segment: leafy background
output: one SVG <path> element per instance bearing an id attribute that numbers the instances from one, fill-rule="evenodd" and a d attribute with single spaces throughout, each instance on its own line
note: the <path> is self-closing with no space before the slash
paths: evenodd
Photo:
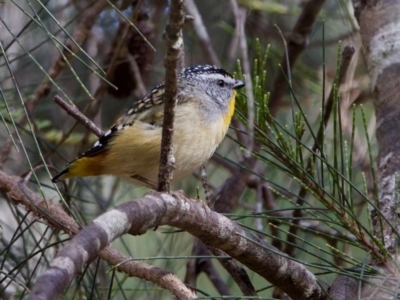
<path id="1" fill-rule="evenodd" d="M 288 38 L 307 2 L 298 0 L 276 1 L 238 1 L 246 16 L 245 30 L 256 104 L 255 138 L 261 149 L 255 154 L 259 163 L 249 181 L 261 181 L 267 197 L 249 184 L 242 190 L 238 204 L 228 216 L 284 250 L 291 245 L 288 233 L 298 194 L 302 187 L 307 191 L 295 234 L 294 259 L 303 263 L 322 280 L 331 283 L 339 273 L 348 274 L 352 266 L 363 266 L 379 246 L 376 242 L 370 248 L 360 235 L 371 241 L 369 213 L 376 191 L 374 183 L 373 161 L 377 151 L 373 134 L 375 125 L 365 64 L 350 1 L 326 0 L 314 24 L 306 49 L 290 71 L 281 69 L 281 60 L 285 59 Z M 163 59 L 165 51 L 162 36 L 169 13 L 168 1 L 126 1 L 106 2 L 66 1 L 8 1 L 0 6 L 1 38 L 0 74 L 1 82 L 0 164 L 3 171 L 15 175 L 28 176 L 29 187 L 50 201 L 58 201 L 62 197 L 69 206 L 69 213 L 83 226 L 105 211 L 118 204 L 138 197 L 148 191 L 110 176 L 70 180 L 56 187 L 50 180 L 52 174 L 93 144 L 97 138 L 70 116 L 53 101 L 56 93 L 75 105 L 105 131 L 130 104 L 163 79 Z M 0 201 L 0 294 L 4 297 L 22 298 L 69 237 L 3 197 Z M 184 279 L 192 257 L 193 236 L 173 228 L 162 227 L 138 237 L 124 236 L 112 244 L 123 253 L 169 271 Z M 116 299 L 169 299 L 172 295 L 153 284 L 118 273 L 99 259 L 83 270 L 66 291 L 65 298 Z M 236 61 L 241 57 L 234 14 L 228 1 L 195 1 L 221 66 L 240 77 L 241 64 Z M 244 90 L 238 97 L 236 119 L 228 135 L 206 167 L 211 193 L 216 196 L 228 178 L 238 169 L 247 152 L 248 115 L 246 94 Z M 185 66 L 213 63 L 202 44 L 191 21 L 184 28 Z M 278 112 L 272 117 L 266 107 L 277 77 L 281 72 L 285 73 L 291 86 L 273 109 Z M 173 187 L 184 191 L 187 196 L 205 198 L 199 173 Z M 355 51 L 344 82 L 338 89 L 337 72 L 345 45 L 353 46 Z M 198 296 L 218 298 L 219 294 L 204 271 L 199 274 L 197 284 Z M 331 91 L 333 95 L 333 110 L 321 141 L 314 139 L 321 125 L 322 111 Z M 274 291 L 268 282 L 249 270 L 249 275 L 260 296 L 269 299 Z M 213 265 L 234 296 L 241 297 L 240 289 L 215 259 Z M 323 150 L 325 157 L 309 155 L 314 142 Z M 306 168 L 311 157 L 311 170 Z M 117 92 L 112 85 L 121 87 Z"/>

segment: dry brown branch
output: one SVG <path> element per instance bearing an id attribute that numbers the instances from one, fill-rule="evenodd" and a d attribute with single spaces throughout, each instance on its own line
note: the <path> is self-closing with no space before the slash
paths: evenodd
<path id="1" fill-rule="evenodd" d="M 238 168 L 224 158 L 218 155 L 219 154 L 214 154 L 211 158 L 210 160 L 217 165 L 219 166 L 217 167 L 221 167 L 232 173 L 236 171 L 237 169 Z"/>
<path id="2" fill-rule="evenodd" d="M 2 148 L 0 151 L 0 169 L 3 169 L 4 165 L 9 158 L 13 145 L 11 138 L 7 139 L 9 140 L 3 142 Z"/>
<path id="3" fill-rule="evenodd" d="M 99 256 L 104 259 L 106 257 L 106 261 L 112 265 L 117 266 L 118 271 L 125 273 L 129 276 L 136 277 L 152 282 L 169 291 L 178 299 L 195 299 L 197 298 L 194 292 L 183 284 L 179 278 L 170 272 L 161 269 L 139 261 L 131 261 L 130 258 L 109 246 L 100 252 Z"/>
<path id="4" fill-rule="evenodd" d="M 175 99 L 177 91 L 177 82 L 179 59 L 180 61 L 183 51 L 183 42 L 182 31 L 185 21 L 184 7 L 183 0 L 171 0 L 169 22 L 166 27 L 165 33 L 166 55 L 164 61 L 164 66 L 166 71 L 165 76 L 165 90 L 164 111 L 164 115 L 161 146 L 160 165 L 158 188 L 159 191 L 170 192 L 170 183 L 173 175 L 173 171 L 175 164 L 173 154 L 173 141 L 174 119 Z"/>
<path id="5" fill-rule="evenodd" d="M 32 295 L 57 295 L 66 287 L 82 266 L 96 258 L 98 252 L 119 236 L 125 233 L 136 235 L 145 233 L 149 229 L 163 225 L 169 225 L 185 230 L 209 244 L 222 250 L 248 267 L 273 284 L 279 287 L 294 299 L 324 299 L 323 294 L 314 275 L 298 263 L 290 259 L 266 242 L 251 234 L 234 222 L 219 214 L 212 211 L 206 206 L 197 201 L 185 198 L 183 195 L 175 193 L 171 195 L 152 192 L 140 199 L 123 204 L 97 218 L 84 229 L 79 232 L 58 254 L 50 266 L 38 280 L 32 290 Z M 51 279 L 54 284 L 49 286 L 47 282 Z"/>
<path id="6" fill-rule="evenodd" d="M 16 205 L 20 204 L 40 218 L 42 218 L 51 226 L 65 232 L 70 235 L 76 235 L 81 229 L 74 219 L 64 211 L 61 205 L 56 204 L 51 201 L 46 202 L 27 187 L 25 182 L 19 177 L 15 176 L 10 176 L 0 170 L 0 192 Z M 127 256 L 120 253 L 109 246 L 98 252 L 98 256 L 112 265 L 122 264 L 118 266 L 118 270 L 127 274 L 150 281 L 168 290 L 179 299 L 194 299 L 195 297 L 192 291 L 185 286 L 179 279 L 170 273 L 142 262 L 132 261 Z M 48 299 L 55 299 L 49 293 Z M 30 297 L 35 297 L 32 293 Z"/>
<path id="7" fill-rule="evenodd" d="M 221 65 L 217 55 L 215 52 L 206 28 L 204 24 L 201 16 L 194 1 L 192 0 L 185 0 L 185 8 L 188 13 L 193 16 L 194 20 L 193 21 L 193 26 L 196 33 L 199 39 L 200 43 L 203 48 L 205 53 L 204 57 L 210 60 L 211 64 L 219 66 Z"/>
<path id="8" fill-rule="evenodd" d="M 337 300 L 343 300 L 356 299 L 357 293 L 358 295 L 359 286 L 360 282 L 357 279 L 342 275 L 339 275 L 335 280 L 332 285 L 329 291 L 329 294 L 332 299 Z"/>
<path id="9" fill-rule="evenodd" d="M 155 29 L 153 23 L 149 20 L 148 9 L 143 1 L 134 1 L 131 8 L 132 12 L 129 17 L 129 21 L 120 17 L 118 29 L 114 36 L 110 49 L 103 63 L 107 66 L 107 71 L 106 79 L 115 85 L 118 89 L 109 85 L 105 81 L 101 81 L 95 93 L 96 100 L 98 100 L 105 90 L 109 93 L 118 98 L 125 98 L 130 96 L 136 89 L 140 98 L 147 94 L 142 77 L 146 78 L 150 64 L 152 58 L 155 50 L 148 40 L 154 37 Z M 135 23 L 135 28 L 131 25 Z"/>
<path id="10" fill-rule="evenodd" d="M 58 95 L 57 94 L 54 98 L 55 102 L 61 107 L 70 115 L 92 132 L 97 136 L 100 137 L 105 133 L 100 129 L 89 119 L 83 114 L 81 113 L 77 107 L 69 104 Z"/>
<path id="11" fill-rule="evenodd" d="M 273 195 L 269 188 L 268 184 L 266 183 L 262 183 L 261 191 L 262 195 L 263 203 L 263 208 L 267 211 L 275 211 L 277 208 L 274 196 Z M 280 232 L 278 229 L 279 224 L 274 219 L 269 222 L 273 225 L 269 227 L 273 236 L 272 245 L 278 249 L 282 250 L 282 243 L 280 237 Z"/>
<path id="12" fill-rule="evenodd" d="M 141 98 L 145 96 L 147 92 L 146 88 L 141 75 L 139 67 L 134 56 L 130 54 L 128 54 L 128 58 L 137 86 L 137 87 L 139 94 L 139 98 Z"/>
<path id="13" fill-rule="evenodd" d="M 188 261 L 187 265 L 187 269 L 184 282 L 192 287 L 196 287 L 196 282 L 199 275 L 204 272 L 209 279 L 220 295 L 225 296 L 232 295 L 227 285 L 223 280 L 218 272 L 215 268 L 210 258 L 196 258 Z M 193 245 L 191 255 L 194 256 L 209 256 L 210 253 L 204 243 L 200 239 L 195 239 Z"/>
<path id="14" fill-rule="evenodd" d="M 217 248 L 209 245 L 205 245 L 200 239 L 196 239 L 193 246 L 192 255 L 197 256 L 207 256 L 213 254 L 232 277 L 241 290 L 244 296 L 258 296 L 253 286 L 245 269 L 238 266 L 234 260 L 224 258 L 220 259 L 217 257 L 226 257 L 227 254 Z M 187 267 L 187 273 L 185 279 L 185 283 L 188 283 L 193 286 L 198 275 L 202 272 L 206 273 L 210 280 L 221 295 L 232 295 L 224 282 L 220 278 L 220 276 L 214 268 L 211 259 L 207 258 L 197 258 L 188 262 Z"/>
<path id="15" fill-rule="evenodd" d="M 239 163 L 243 168 L 238 169 L 233 175 L 224 182 L 222 186 L 218 191 L 218 193 L 212 196 L 212 201 L 215 202 L 215 211 L 222 213 L 228 213 L 232 212 L 237 205 L 243 191 L 247 185 L 248 180 L 252 174 L 248 171 L 256 167 L 257 162 L 257 158 L 252 156 L 250 157 L 246 157 Z"/>
<path id="16" fill-rule="evenodd" d="M 246 17 L 247 13 L 247 9 L 243 7 L 239 7 L 236 0 L 230 0 L 231 6 L 235 20 L 237 34 L 239 38 L 239 44 L 241 52 L 241 64 L 243 71 L 244 78 L 246 86 L 247 106 L 248 113 L 247 117 L 248 121 L 248 125 L 247 132 L 248 136 L 247 138 L 245 155 L 249 156 L 253 149 L 254 139 L 253 141 L 254 131 L 254 123 L 255 119 L 254 102 L 253 86 L 252 82 L 248 52 L 245 30 Z"/>
<path id="17" fill-rule="evenodd" d="M 281 65 L 284 72 L 288 72 L 288 69 L 292 69 L 294 64 L 299 56 L 304 50 L 307 47 L 309 35 L 310 35 L 316 18 L 319 13 L 322 6 L 325 2 L 325 0 L 314 0 L 312 1 L 307 1 L 295 25 L 291 34 L 287 40 L 287 57 L 282 57 Z M 269 108 L 272 115 L 275 115 L 279 108 L 282 97 L 286 90 L 287 84 L 285 76 L 282 72 L 279 72 L 274 83 L 269 102 Z"/>
<path id="18" fill-rule="evenodd" d="M 231 260 L 222 259 L 218 259 L 222 266 L 227 270 L 234 280 L 239 287 L 243 294 L 243 296 L 258 296 L 253 285 L 250 280 L 249 276 L 244 268 L 238 266 L 235 261 Z M 227 255 L 223 251 L 217 248 L 210 246 L 208 248 L 214 256 L 218 257 Z"/>

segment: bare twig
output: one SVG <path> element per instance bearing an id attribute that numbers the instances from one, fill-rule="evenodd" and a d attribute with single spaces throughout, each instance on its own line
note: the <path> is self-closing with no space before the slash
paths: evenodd
<path id="1" fill-rule="evenodd" d="M 196 285 L 197 277 L 203 272 L 207 275 L 209 279 L 220 295 L 226 296 L 231 294 L 231 293 L 228 287 L 221 277 L 217 270 L 215 268 L 210 258 L 206 258 L 198 258 L 192 259 L 188 262 L 187 267 L 187 272 L 185 278 L 185 283 L 193 287 L 197 286 Z M 192 253 L 190 253 L 194 256 L 209 256 L 210 253 L 205 244 L 199 239 L 195 239 L 193 244 Z"/>
<path id="2" fill-rule="evenodd" d="M 258 296 L 251 282 L 245 269 L 239 267 L 233 259 L 218 259 L 218 257 L 227 257 L 226 253 L 219 249 L 210 245 L 205 245 L 200 239 L 196 239 L 193 246 L 192 255 L 197 256 L 205 256 L 210 255 L 210 252 L 216 257 L 221 264 L 228 272 L 241 290 L 244 296 Z M 219 275 L 214 268 L 210 258 L 198 258 L 188 263 L 188 271 L 184 281 L 192 285 L 195 283 L 195 279 L 199 274 L 201 270 L 206 273 L 210 280 L 221 295 L 231 295 L 229 289 L 221 279 Z"/>
<path id="3" fill-rule="evenodd" d="M 182 29 L 185 22 L 184 5 L 182 0 L 171 0 L 170 9 L 169 22 L 166 27 L 165 34 L 165 42 L 167 50 L 164 62 L 164 66 L 166 71 L 165 78 L 165 88 L 164 115 L 161 146 L 160 165 L 158 188 L 159 191 L 170 192 L 170 182 L 173 176 L 173 171 L 175 164 L 175 160 L 173 154 L 173 141 L 174 119 L 175 100 L 177 89 L 178 63 L 183 51 L 183 44 Z"/>
<path id="4" fill-rule="evenodd" d="M 237 166 L 235 166 L 224 158 L 225 157 L 219 156 L 216 152 L 211 158 L 210 160 L 217 165 L 219 166 L 217 167 L 221 167 L 232 173 L 236 171 L 237 170 Z"/>
<path id="5" fill-rule="evenodd" d="M 325 128 L 330 117 L 333 106 L 334 100 L 334 93 L 335 95 L 334 86 L 332 88 L 325 105 L 325 110 L 323 116 L 323 122 L 318 130 L 317 139 L 312 148 L 313 152 L 319 149 L 322 153 L 322 140 Z M 341 60 L 340 68 L 338 76 L 338 89 L 345 82 L 347 71 L 349 67 L 354 54 L 356 50 L 351 46 L 345 46 L 345 47 L 342 53 Z"/>
<path id="6" fill-rule="evenodd" d="M 103 258 L 106 257 L 108 263 L 115 266 L 121 272 L 125 273 L 130 276 L 140 278 L 152 282 L 169 291 L 178 299 L 195 299 L 197 298 L 194 292 L 183 284 L 179 278 L 170 272 L 139 261 L 133 261 L 127 256 L 114 249 L 110 245 L 100 252 L 99 256 Z"/>
<path id="7" fill-rule="evenodd" d="M 312 1 L 307 1 L 298 20 L 293 29 L 292 33 L 288 39 L 287 52 L 287 57 L 283 57 L 281 64 L 284 71 L 290 70 L 299 56 L 308 45 L 308 39 L 317 16 L 322 6 L 325 2 L 325 0 L 314 0 Z M 272 115 L 274 116 L 279 108 L 280 101 L 286 89 L 286 79 L 283 73 L 279 72 L 274 83 L 269 102 L 269 108 Z"/>
<path id="8" fill-rule="evenodd" d="M 248 121 L 248 136 L 246 144 L 247 145 L 246 150 L 244 154 L 249 157 L 253 149 L 254 141 L 254 123 L 255 119 L 253 87 L 252 83 L 250 67 L 246 37 L 245 32 L 245 28 L 247 9 L 243 7 L 239 7 L 236 0 L 230 0 L 233 13 L 235 18 L 237 33 L 239 37 L 239 42 L 241 53 L 241 65 L 243 69 L 244 76 L 246 87 L 247 105 L 248 113 L 247 117 Z"/>
<path id="9" fill-rule="evenodd" d="M 218 259 L 222 266 L 227 270 L 241 290 L 244 296 L 258 296 L 253 285 L 250 280 L 249 276 L 244 268 L 238 266 L 234 260 Z M 211 246 L 207 246 L 207 247 L 215 257 L 226 256 L 226 253 L 219 249 L 215 247 Z"/>
<path id="10" fill-rule="evenodd" d="M 253 174 L 248 170 L 253 170 L 258 162 L 256 157 L 252 156 L 250 157 L 246 157 L 239 163 L 242 167 L 235 172 L 231 177 L 226 180 L 217 194 L 214 193 L 211 198 L 214 203 L 215 201 L 215 211 L 222 213 L 228 213 L 232 212 L 237 205 L 240 197 L 244 189 L 247 185 L 248 178 Z"/>
<path id="11" fill-rule="evenodd" d="M 262 185 L 261 189 L 263 202 L 263 208 L 267 211 L 273 211 L 277 209 L 277 208 L 274 196 L 270 190 L 268 185 L 265 181 Z M 280 236 L 280 231 L 276 228 L 280 225 L 275 220 L 271 220 L 270 222 L 274 226 L 270 226 L 270 229 L 273 236 L 272 245 L 277 248 L 277 249 L 282 250 L 282 244 Z"/>
<path id="12" fill-rule="evenodd" d="M 141 98 L 145 96 L 147 92 L 146 89 L 146 88 L 141 75 L 140 72 L 140 70 L 136 61 L 136 58 L 132 55 L 128 53 L 128 57 L 130 65 L 132 69 L 133 73 L 137 86 L 137 88 L 139 92 L 139 97 Z"/>
<path id="13" fill-rule="evenodd" d="M 58 95 L 55 95 L 54 99 L 56 103 L 62 107 L 67 113 L 73 117 L 79 122 L 81 123 L 88 129 L 97 136 L 100 137 L 105 133 L 100 129 L 89 119 L 79 111 L 77 107 L 69 104 Z"/>
<path id="14" fill-rule="evenodd" d="M 204 24 L 201 16 L 194 1 L 195 0 L 185 0 L 185 8 L 188 13 L 193 16 L 194 20 L 193 21 L 193 25 L 200 42 L 200 43 L 203 48 L 205 53 L 204 57 L 210 60 L 211 63 L 219 66 L 220 62 L 217 56 L 211 43 L 211 41 L 206 28 Z"/>
<path id="15" fill-rule="evenodd" d="M 250 156 L 250 152 L 258 150 L 260 145 L 254 144 L 254 99 L 249 60 L 248 56 L 245 29 L 246 16 L 247 10 L 244 8 L 240 8 L 235 0 L 231 0 L 231 6 L 235 19 L 237 36 L 238 36 L 242 59 L 242 63 L 246 86 L 246 91 L 248 110 L 248 126 L 247 130 L 248 134 L 244 135 L 237 131 L 238 139 L 242 141 L 247 146 L 241 164 L 244 168 L 237 169 L 231 177 L 226 181 L 218 192 L 218 200 L 216 200 L 217 195 L 212 196 L 212 201 L 216 201 L 215 207 L 217 212 L 230 212 L 237 204 L 243 189 L 246 187 L 248 179 L 252 173 L 248 171 L 256 167 L 257 162 L 255 158 Z M 241 127 L 243 126 L 235 117 L 232 122 L 234 123 L 236 127 Z"/>

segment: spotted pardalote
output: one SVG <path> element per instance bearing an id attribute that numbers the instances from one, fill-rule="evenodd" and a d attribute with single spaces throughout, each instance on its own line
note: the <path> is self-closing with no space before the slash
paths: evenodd
<path id="1" fill-rule="evenodd" d="M 236 79 L 222 68 L 208 65 L 200 65 L 185 69 L 178 77 L 173 141 L 174 145 L 175 169 L 173 183 L 191 174 L 210 158 L 226 134 L 234 111 L 236 90 L 244 87 L 244 82 Z M 108 174 L 116 175 L 142 185 L 153 187 L 157 185 L 158 178 L 164 106 L 164 82 L 151 90 L 149 94 L 133 104 L 126 114 L 122 117 L 95 143 L 93 147 L 68 164 L 66 168 L 53 178 L 53 182 L 66 178 L 74 177 L 93 176 Z"/>

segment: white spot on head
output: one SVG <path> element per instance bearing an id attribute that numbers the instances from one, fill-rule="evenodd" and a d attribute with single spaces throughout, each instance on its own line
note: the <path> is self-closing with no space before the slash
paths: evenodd
<path id="1" fill-rule="evenodd" d="M 123 125 L 119 125 L 117 128 L 117 130 L 121 130 L 123 127 Z"/>

